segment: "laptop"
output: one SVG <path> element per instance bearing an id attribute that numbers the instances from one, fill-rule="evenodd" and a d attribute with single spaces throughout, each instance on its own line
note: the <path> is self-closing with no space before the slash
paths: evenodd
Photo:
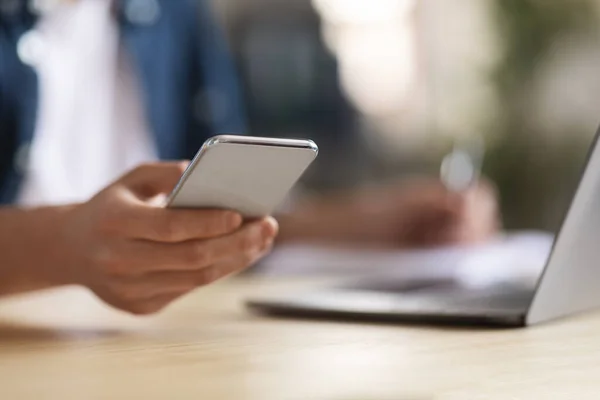
<path id="1" fill-rule="evenodd" d="M 353 282 L 346 282 L 309 291 L 279 297 L 250 299 L 245 303 L 249 309 L 258 313 L 276 316 L 319 318 L 388 322 L 439 324 L 469 324 L 502 327 L 524 327 L 596 309 L 600 306 L 600 159 L 599 128 L 589 150 L 573 196 L 569 200 L 549 255 L 540 277 L 530 282 L 504 280 L 484 287 L 471 287 L 453 280 L 410 282 L 380 276 Z"/>

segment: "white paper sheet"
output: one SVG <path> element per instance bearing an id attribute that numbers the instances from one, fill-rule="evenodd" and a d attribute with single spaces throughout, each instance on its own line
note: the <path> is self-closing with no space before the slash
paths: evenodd
<path id="1" fill-rule="evenodd" d="M 503 235 L 486 244 L 467 247 L 451 247 L 410 251 L 393 251 L 363 250 L 348 248 L 330 248 L 300 245 L 281 247 L 265 260 L 260 268 L 260 272 L 265 276 L 332 275 L 352 276 L 383 274 L 395 279 L 459 278 L 476 285 L 507 279 L 537 279 L 543 268 L 550 252 L 553 241 L 553 235 L 543 232 L 533 231 L 523 231 Z"/>

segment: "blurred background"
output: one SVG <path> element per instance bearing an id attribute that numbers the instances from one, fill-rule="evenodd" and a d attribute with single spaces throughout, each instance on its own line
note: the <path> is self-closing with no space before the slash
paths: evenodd
<path id="1" fill-rule="evenodd" d="M 304 183 L 309 188 L 327 190 L 399 178 L 412 173 L 438 173 L 441 159 L 454 143 L 475 136 L 484 138 L 486 146 L 484 172 L 499 188 L 506 229 L 555 229 L 562 218 L 600 119 L 600 0 L 213 0 L 230 40 L 244 88 L 251 134 L 261 135 L 316 138 L 322 153 Z"/>

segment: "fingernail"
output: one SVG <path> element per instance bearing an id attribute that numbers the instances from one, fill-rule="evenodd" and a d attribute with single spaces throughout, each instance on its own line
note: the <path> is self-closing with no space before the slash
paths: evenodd
<path id="1" fill-rule="evenodd" d="M 242 218 L 240 214 L 232 212 L 231 213 L 227 213 L 226 219 L 226 223 L 228 227 L 228 228 L 232 229 L 236 228 L 240 226 L 242 222 Z"/>
<path id="2" fill-rule="evenodd" d="M 188 160 L 180 160 L 179 163 L 180 168 L 183 170 L 187 169 L 188 165 L 189 167 L 190 161 Z"/>
<path id="3" fill-rule="evenodd" d="M 278 230 L 278 224 L 277 222 L 274 218 L 268 217 L 262 225 L 262 236 L 267 239 L 269 239 L 275 236 Z"/>

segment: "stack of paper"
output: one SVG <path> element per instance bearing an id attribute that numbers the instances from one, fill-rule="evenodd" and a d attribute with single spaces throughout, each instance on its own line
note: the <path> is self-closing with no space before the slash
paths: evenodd
<path id="1" fill-rule="evenodd" d="M 505 234 L 485 244 L 466 247 L 450 247 L 412 251 L 388 250 L 359 250 L 352 248 L 331 248 L 302 245 L 280 247 L 264 261 L 260 268 L 261 273 L 267 276 L 298 275 L 340 275 L 347 276 L 384 274 L 397 279 L 430 279 L 459 278 L 474 284 L 484 284 L 489 281 L 518 278 L 529 279 L 537 279 L 543 268 L 550 253 L 554 236 L 544 232 L 528 231 Z"/>

